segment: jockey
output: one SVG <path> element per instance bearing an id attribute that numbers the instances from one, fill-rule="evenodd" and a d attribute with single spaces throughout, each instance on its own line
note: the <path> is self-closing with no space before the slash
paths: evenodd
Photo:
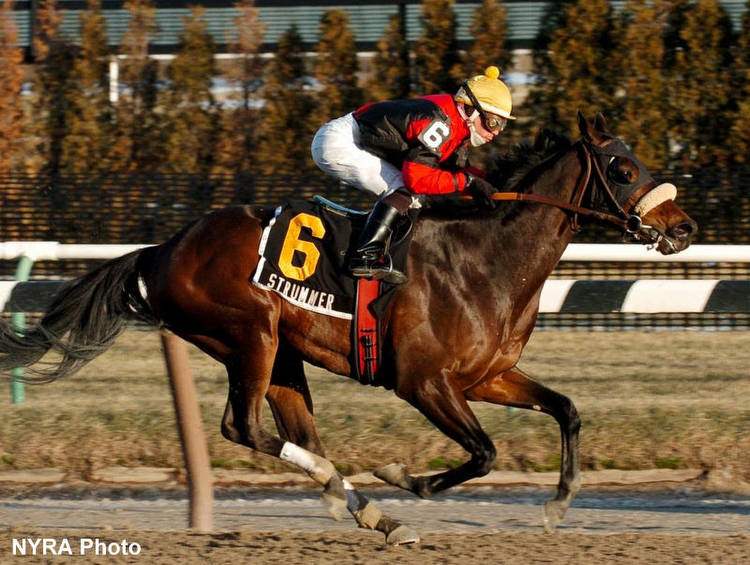
<path id="1" fill-rule="evenodd" d="M 485 172 L 468 165 L 468 147 L 482 145 L 494 139 L 513 117 L 510 91 L 499 78 L 499 68 L 490 65 L 484 72 L 465 81 L 455 95 L 445 94 L 429 95 L 414 99 L 382 101 L 363 106 L 351 113 L 326 123 L 317 132 L 312 143 L 312 156 L 317 165 L 325 172 L 356 188 L 373 193 L 379 198 L 368 217 L 349 267 L 354 276 L 381 279 L 398 284 L 406 282 L 406 276 L 392 267 L 388 249 L 396 221 L 405 215 L 410 207 L 419 208 L 419 202 L 413 195 L 430 195 L 468 192 L 487 207 L 495 207 L 490 195 L 498 190 L 485 180 Z"/>

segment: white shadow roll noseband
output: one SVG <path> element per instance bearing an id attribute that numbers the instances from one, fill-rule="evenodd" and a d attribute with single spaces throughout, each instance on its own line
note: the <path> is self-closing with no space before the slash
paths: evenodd
<path id="1" fill-rule="evenodd" d="M 675 199 L 677 194 L 677 190 L 674 184 L 668 183 L 662 183 L 651 190 L 640 199 L 633 208 L 634 213 L 641 217 L 645 216 L 647 213 L 666 201 Z"/>

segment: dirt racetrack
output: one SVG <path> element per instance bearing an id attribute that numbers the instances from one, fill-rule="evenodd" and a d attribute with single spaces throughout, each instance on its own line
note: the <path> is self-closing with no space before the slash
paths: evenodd
<path id="1" fill-rule="evenodd" d="M 46 562 L 51 563 L 146 563 L 156 565 L 178 563 L 261 563 L 307 564 L 316 563 L 420 563 L 477 563 L 671 564 L 713 563 L 727 565 L 750 563 L 749 500 L 743 495 L 708 493 L 685 487 L 665 490 L 646 485 L 634 489 L 606 488 L 583 494 L 557 533 L 545 534 L 541 529 L 539 506 L 547 494 L 535 488 L 518 490 L 466 489 L 460 494 L 427 501 L 377 488 L 370 493 L 386 512 L 419 530 L 422 542 L 414 546 L 388 547 L 378 532 L 357 529 L 349 518 L 335 523 L 323 510 L 317 492 L 285 488 L 243 494 L 243 489 L 223 491 L 215 502 L 215 532 L 203 533 L 184 531 L 187 503 L 182 491 L 100 491 L 95 498 L 74 490 L 55 493 L 54 489 L 26 496 L 26 491 L 7 492 L 0 508 L 0 563 Z M 53 540 L 58 553 L 64 542 L 71 548 L 62 554 L 36 552 L 31 558 L 30 540 Z M 19 548 L 24 539 L 27 552 L 24 557 Z"/>
<path id="2" fill-rule="evenodd" d="M 133 531 L 113 532 L 69 530 L 6 531 L 0 546 L 3 563 L 30 562 L 29 557 L 11 556 L 11 537 L 34 536 L 69 540 L 74 555 L 46 556 L 44 563 L 147 563 L 151 565 L 182 563 L 228 564 L 245 563 L 257 564 L 262 563 L 309 564 L 322 563 L 359 564 L 448 564 L 503 563 L 528 564 L 546 563 L 569 564 L 604 564 L 617 563 L 672 564 L 711 563 L 726 565 L 748 563 L 750 559 L 750 535 L 713 536 L 673 535 L 641 533 L 591 534 L 560 532 L 551 535 L 526 532 L 506 532 L 486 534 L 425 534 L 420 545 L 392 547 L 385 546 L 379 534 L 367 531 L 313 533 L 285 531 L 269 532 L 230 532 L 203 534 L 182 532 Z M 138 556 L 79 556 L 79 539 L 87 537 L 120 544 L 122 539 L 137 540 L 142 548 Z"/>

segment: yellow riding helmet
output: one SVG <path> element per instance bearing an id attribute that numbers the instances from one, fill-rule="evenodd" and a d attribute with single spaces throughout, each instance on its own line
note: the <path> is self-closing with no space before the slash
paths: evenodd
<path id="1" fill-rule="evenodd" d="M 482 75 L 477 75 L 467 80 L 458 91 L 454 97 L 455 100 L 473 106 L 474 104 L 465 90 L 467 86 L 483 110 L 514 121 L 516 117 L 511 115 L 512 107 L 511 95 L 507 86 L 499 78 L 500 72 L 497 66 L 488 66 Z"/>

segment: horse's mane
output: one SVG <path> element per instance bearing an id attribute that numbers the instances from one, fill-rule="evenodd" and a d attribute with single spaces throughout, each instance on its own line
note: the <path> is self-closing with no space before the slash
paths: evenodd
<path id="1" fill-rule="evenodd" d="M 493 161 L 488 168 L 487 180 L 501 191 L 523 192 L 527 190 L 531 180 L 542 164 L 568 150 L 572 146 L 572 142 L 568 136 L 544 128 L 535 138 L 532 142 L 527 141 L 519 143 Z M 448 197 L 429 197 L 425 211 L 430 215 L 445 217 L 458 217 L 477 213 L 477 206 L 471 201 L 450 196 Z"/>
<path id="2" fill-rule="evenodd" d="M 506 154 L 502 155 L 489 166 L 487 178 L 493 185 L 504 191 L 510 191 L 523 192 L 526 187 L 522 181 L 528 176 L 540 165 L 552 157 L 568 150 L 573 143 L 567 136 L 544 128 L 536 137 L 533 142 L 523 142 L 510 149 Z"/>

